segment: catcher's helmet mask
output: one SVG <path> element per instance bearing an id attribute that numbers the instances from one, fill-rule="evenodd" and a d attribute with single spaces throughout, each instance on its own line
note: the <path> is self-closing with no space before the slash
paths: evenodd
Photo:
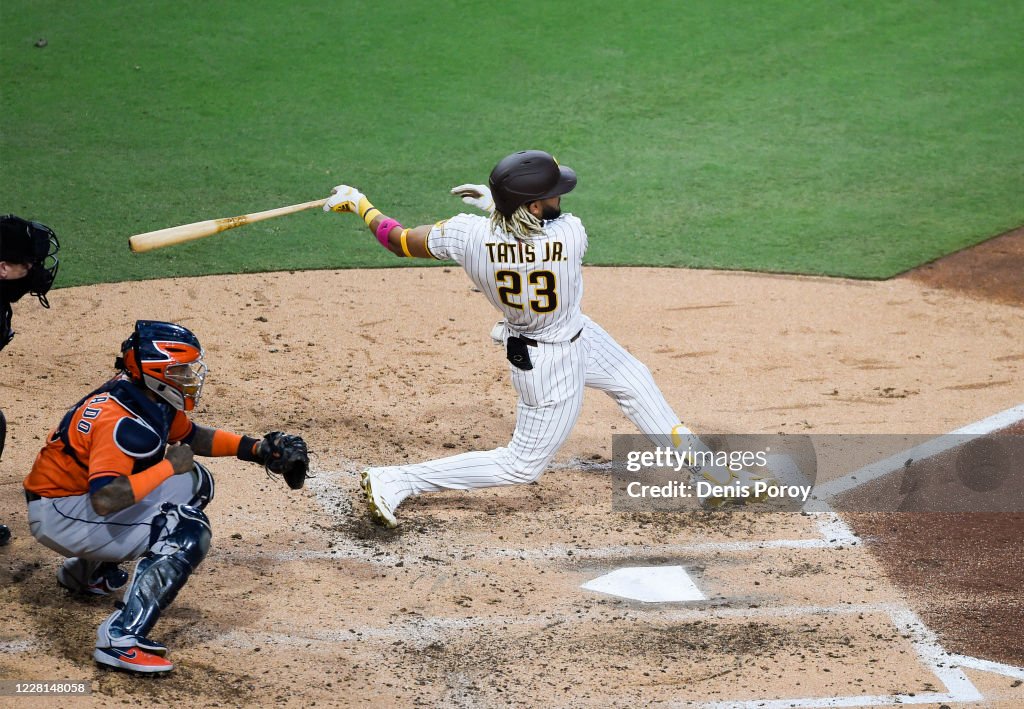
<path id="1" fill-rule="evenodd" d="M 208 369 L 203 359 L 205 353 L 196 336 L 186 328 L 169 322 L 139 320 L 132 335 L 121 344 L 121 355 L 115 362 L 115 366 L 126 373 L 132 380 L 150 390 L 179 410 L 192 411 L 198 402 Z"/>
<path id="2" fill-rule="evenodd" d="M 511 154 L 499 161 L 490 174 L 489 183 L 496 210 L 508 218 L 522 205 L 535 201 L 562 195 L 574 189 L 577 183 L 576 173 L 570 167 L 562 166 L 548 153 L 538 150 L 527 150 Z"/>

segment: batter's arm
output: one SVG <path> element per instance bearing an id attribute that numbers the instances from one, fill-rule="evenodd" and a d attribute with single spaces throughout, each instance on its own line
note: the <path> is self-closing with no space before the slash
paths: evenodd
<path id="1" fill-rule="evenodd" d="M 388 242 L 385 247 L 398 257 L 434 258 L 426 246 L 427 237 L 432 229 L 432 225 L 422 225 L 409 229 L 405 229 L 400 225 L 390 229 L 387 236 Z M 381 217 L 375 218 L 369 229 L 375 234 L 380 222 L 388 218 L 382 214 Z"/>
<path id="2" fill-rule="evenodd" d="M 426 244 L 428 234 L 432 230 L 432 225 L 422 225 L 406 229 L 396 220 L 384 214 L 370 202 L 363 193 L 352 187 L 345 185 L 338 185 L 332 191 L 332 195 L 323 206 L 324 211 L 351 212 L 359 215 L 383 246 L 397 256 L 404 257 L 433 258 Z"/>

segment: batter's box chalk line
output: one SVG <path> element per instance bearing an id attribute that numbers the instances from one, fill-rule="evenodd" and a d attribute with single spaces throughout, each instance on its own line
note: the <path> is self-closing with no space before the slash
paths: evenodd
<path id="1" fill-rule="evenodd" d="M 826 512 L 831 510 L 828 500 L 875 480 L 903 467 L 908 459 L 919 461 L 930 458 L 962 445 L 973 438 L 982 437 L 1007 428 L 1024 420 L 1024 403 L 1023 403 L 974 423 L 967 425 L 949 433 L 932 439 L 882 460 L 872 463 L 844 476 L 817 486 L 804 509 L 810 512 Z"/>
<path id="2" fill-rule="evenodd" d="M 894 625 L 903 637 L 910 641 L 919 659 L 941 682 L 946 691 L 905 694 L 791 698 L 769 700 L 765 699 L 715 702 L 701 705 L 705 709 L 807 709 L 823 707 L 867 707 L 951 703 L 974 703 L 983 702 L 985 698 L 964 673 L 960 666 L 969 666 L 964 660 L 972 659 L 951 655 L 943 650 L 934 635 L 909 608 L 889 607 L 885 609 Z"/>
<path id="3" fill-rule="evenodd" d="M 948 653 L 942 648 L 935 635 L 908 606 L 884 608 L 900 633 L 910 641 L 919 659 L 942 682 L 945 692 L 864 696 L 794 698 L 773 700 L 762 699 L 705 703 L 703 709 L 809 709 L 819 707 L 864 707 L 951 703 L 979 703 L 984 701 L 983 695 L 963 672 L 963 668 L 993 673 L 1024 680 L 1024 668 Z M 740 552 L 761 548 L 842 548 L 859 544 L 861 540 L 828 503 L 829 499 L 887 474 L 903 466 L 908 457 L 919 460 L 931 457 L 963 443 L 963 436 L 983 436 L 1008 427 L 1024 419 L 1024 403 L 1009 409 L 861 469 L 841 478 L 819 486 L 816 497 L 806 508 L 815 517 L 820 537 L 816 539 L 708 543 L 691 545 L 671 545 L 674 552 L 715 550 Z M 638 548 L 624 546 L 575 551 L 578 557 L 609 558 L 638 554 Z M 564 550 L 557 545 L 541 550 L 519 551 L 494 550 L 493 555 L 511 555 L 535 558 L 560 558 Z M 318 487 L 313 491 L 329 512 L 336 506 L 337 494 L 329 492 L 327 485 Z M 324 482 L 344 483 L 358 474 L 344 471 L 323 471 Z M 799 608 L 777 609 L 778 614 L 801 612 Z M 803 612 L 839 612 L 839 609 L 808 609 Z M 603 470 L 608 464 L 586 466 L 592 470 Z M 354 461 L 343 461 L 344 468 L 358 467 Z M 666 552 L 665 546 L 658 546 L 659 551 Z M 678 615 L 681 611 L 673 611 L 668 615 Z"/>
<path id="4" fill-rule="evenodd" d="M 889 610 L 890 618 L 903 635 L 911 641 L 919 658 L 945 687 L 947 693 L 916 693 L 912 695 L 890 695 L 731 701 L 704 704 L 704 709 L 807 709 L 819 707 L 867 707 L 943 703 L 984 703 L 985 698 L 965 674 L 962 668 L 990 672 L 1024 680 L 1024 668 L 949 653 L 943 649 L 935 635 L 908 606 Z M 816 500 L 805 508 L 818 515 L 820 530 L 824 538 L 835 542 L 858 539 L 853 531 L 832 509 L 827 500 L 887 474 L 903 466 L 908 457 L 919 460 L 931 457 L 963 443 L 963 436 L 983 436 L 1008 428 L 1024 419 L 1024 403 L 1013 407 L 934 439 L 823 485 L 816 490 Z"/>

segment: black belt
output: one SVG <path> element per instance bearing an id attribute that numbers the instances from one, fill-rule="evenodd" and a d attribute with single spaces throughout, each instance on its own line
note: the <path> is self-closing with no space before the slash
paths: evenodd
<path id="1" fill-rule="evenodd" d="M 540 343 L 536 340 L 523 336 L 516 336 L 521 340 L 530 346 L 536 347 L 540 344 L 558 344 L 556 343 Z M 581 335 L 583 330 L 582 328 L 568 341 L 570 343 L 575 342 Z"/>
<path id="2" fill-rule="evenodd" d="M 25 496 L 27 503 L 30 503 L 42 499 L 41 496 L 31 491 L 25 490 Z"/>

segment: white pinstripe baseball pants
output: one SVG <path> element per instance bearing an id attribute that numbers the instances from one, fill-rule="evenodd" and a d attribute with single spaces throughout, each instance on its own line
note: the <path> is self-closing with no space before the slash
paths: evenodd
<path id="1" fill-rule="evenodd" d="M 465 490 L 531 482 L 540 476 L 571 432 L 581 411 L 585 385 L 606 392 L 618 403 L 623 412 L 638 428 L 658 445 L 671 445 L 671 431 L 686 434 L 677 416 L 665 399 L 646 366 L 630 354 L 596 323 L 584 316 L 584 328 L 580 337 L 573 343 L 542 344 L 529 348 L 534 369 L 525 372 L 510 365 L 512 383 L 519 396 L 515 431 L 509 445 L 494 450 L 470 452 L 417 464 L 373 468 L 376 489 L 393 510 L 409 495 L 446 490 Z"/>

